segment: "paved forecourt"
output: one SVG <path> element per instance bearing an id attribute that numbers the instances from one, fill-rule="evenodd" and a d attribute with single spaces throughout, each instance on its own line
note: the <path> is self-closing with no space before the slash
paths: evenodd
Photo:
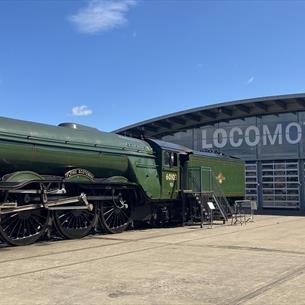
<path id="1" fill-rule="evenodd" d="M 133 304 L 177 304 L 220 305 L 305 304 L 305 217 L 257 216 L 254 223 L 243 225 L 216 225 L 211 229 L 201 229 L 197 226 L 131 231 L 116 235 L 94 235 L 81 240 L 74 240 L 43 242 L 25 247 L 0 247 L 0 305 L 39 304 L 75 305 L 80 304 Z"/>

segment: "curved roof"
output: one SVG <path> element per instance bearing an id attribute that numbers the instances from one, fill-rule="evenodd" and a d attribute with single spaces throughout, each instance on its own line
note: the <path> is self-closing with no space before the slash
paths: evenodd
<path id="1" fill-rule="evenodd" d="M 224 103 L 210 105 L 191 109 L 174 113 L 148 120 L 124 127 L 114 131 L 116 133 L 128 136 L 137 137 L 155 137 L 159 137 L 171 134 L 175 132 L 221 121 L 249 117 L 249 116 L 280 113 L 295 111 L 305 111 L 305 93 L 297 94 L 263 97 L 251 99 L 241 100 Z"/>

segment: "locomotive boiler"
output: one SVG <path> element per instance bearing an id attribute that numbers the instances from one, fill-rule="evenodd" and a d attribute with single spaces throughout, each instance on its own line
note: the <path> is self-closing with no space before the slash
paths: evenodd
<path id="1" fill-rule="evenodd" d="M 216 200 L 221 197 L 231 200 L 240 199 L 244 196 L 244 164 L 241 160 L 212 153 L 199 153 L 182 146 L 153 139 L 142 140 L 99 131 L 97 129 L 73 123 L 65 123 L 55 126 L 5 118 L 0 118 L 0 239 L 12 245 L 26 245 L 34 242 L 46 234 L 54 232 L 64 238 L 81 238 L 93 231 L 99 232 L 118 233 L 126 230 L 129 225 L 141 222 L 164 224 L 170 222 L 182 223 L 191 220 L 197 212 L 194 206 L 194 197 L 198 198 L 198 194 L 212 196 Z"/>

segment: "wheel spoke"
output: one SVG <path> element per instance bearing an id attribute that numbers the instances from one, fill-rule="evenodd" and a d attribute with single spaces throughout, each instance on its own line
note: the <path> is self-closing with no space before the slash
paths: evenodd
<path id="1" fill-rule="evenodd" d="M 114 211 L 114 208 L 109 209 L 107 212 L 104 212 L 104 215 L 107 215 L 109 212 Z"/>
<path id="2" fill-rule="evenodd" d="M 3 229 L 4 232 L 6 232 L 8 228 L 17 224 L 18 223 L 18 219 L 16 218 L 11 222 L 4 228 Z"/>
<path id="3" fill-rule="evenodd" d="M 74 217 L 73 218 L 70 214 L 69 216 L 69 211 L 68 214 L 66 216 L 66 220 L 63 224 L 63 225 L 65 224 L 64 228 L 65 227 L 67 228 L 74 227 L 75 220 Z"/>
<path id="4" fill-rule="evenodd" d="M 33 217 L 29 219 L 29 225 L 30 225 L 32 229 L 31 232 L 35 232 L 36 228 L 34 221 L 34 218 Z M 39 225 L 38 229 L 40 227 Z"/>
<path id="5" fill-rule="evenodd" d="M 15 237 L 14 233 L 17 228 L 18 232 L 17 230 L 18 233 L 20 229 L 20 221 L 22 220 L 17 219 L 15 224 L 12 230 L 10 231 L 10 235 L 13 237 Z M 18 234 L 17 235 L 18 237 Z"/>
<path id="6" fill-rule="evenodd" d="M 11 222 L 12 218 L 15 218 L 16 220 L 17 214 L 12 214 L 14 215 L 11 215 L 7 217 L 4 216 L 2 220 L 1 218 L 1 222 L 2 224 L 7 222 Z"/>
<path id="7" fill-rule="evenodd" d="M 130 219 L 129 218 L 125 211 L 122 209 L 121 211 L 122 213 L 126 218 L 126 219 Z"/>
<path id="8" fill-rule="evenodd" d="M 87 223 L 90 223 L 90 217 L 89 219 L 90 215 L 88 215 L 85 213 L 81 215 L 83 217 Z"/>
<path id="9" fill-rule="evenodd" d="M 119 216 L 121 220 L 120 225 L 124 224 L 127 220 L 128 222 L 128 217 L 124 217 L 124 213 L 120 213 Z M 127 216 L 126 213 L 125 215 Z"/>
<path id="10" fill-rule="evenodd" d="M 18 229 L 17 233 L 15 237 L 18 238 L 20 234 L 21 230 L 23 226 L 23 221 L 22 218 L 19 222 L 18 220 Z"/>
<path id="11" fill-rule="evenodd" d="M 26 228 L 25 233 L 28 235 L 32 235 L 32 233 L 29 226 L 29 221 L 25 222 L 25 230 Z"/>
<path id="12" fill-rule="evenodd" d="M 105 220 L 106 222 L 111 218 L 114 213 L 113 211 L 110 215 L 109 214 Z"/>
<path id="13" fill-rule="evenodd" d="M 35 217 L 38 215 L 32 215 L 31 219 L 30 217 L 31 220 L 36 222 L 41 228 L 43 225 L 38 219 L 38 217 Z"/>

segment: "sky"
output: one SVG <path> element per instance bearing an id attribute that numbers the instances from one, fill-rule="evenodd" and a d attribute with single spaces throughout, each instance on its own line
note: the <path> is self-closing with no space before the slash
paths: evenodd
<path id="1" fill-rule="evenodd" d="M 257 97 L 305 92 L 305 1 L 266 1 L 246 0 L 242 1 L 142 0 L 83 0 L 33 0 L 0 0 L 0 116 L 58 125 L 62 122 L 74 122 L 91 126 L 107 132 L 145 120 L 183 110 L 211 104 Z"/>

